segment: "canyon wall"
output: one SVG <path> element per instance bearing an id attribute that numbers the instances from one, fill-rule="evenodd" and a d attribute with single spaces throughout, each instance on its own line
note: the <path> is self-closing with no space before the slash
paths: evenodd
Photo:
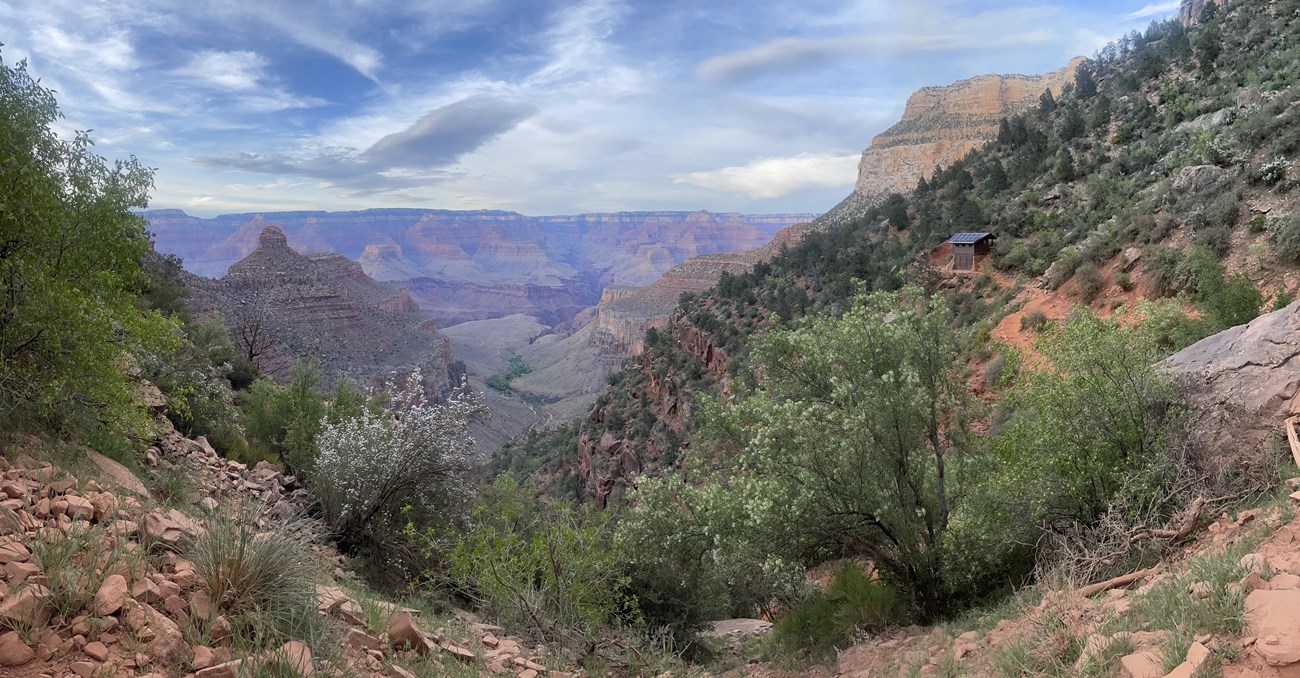
<path id="1" fill-rule="evenodd" d="M 1179 18 L 1183 26 L 1192 26 L 1198 22 L 1202 12 L 1207 4 L 1215 4 L 1221 6 L 1226 4 L 1231 0 L 1182 0 L 1179 13 Z"/>
<path id="2" fill-rule="evenodd" d="M 796 224 L 780 231 L 765 247 L 742 252 L 694 257 L 668 270 L 656 282 L 644 287 L 610 287 L 605 289 L 593 320 L 592 340 L 610 353 L 619 356 L 637 356 L 644 350 L 644 335 L 648 329 L 665 327 L 682 294 L 703 292 L 715 286 L 724 272 L 735 274 L 744 273 L 757 263 L 768 259 L 780 252 L 781 247 L 796 243 L 811 226 L 807 224 Z"/>
<path id="3" fill-rule="evenodd" d="M 419 314 L 419 307 L 405 290 L 397 289 L 366 276 L 358 263 L 332 253 L 305 255 L 293 250 L 285 233 L 275 225 L 265 225 L 254 250 L 231 266 L 221 280 L 191 277 L 191 307 L 196 315 L 219 313 L 231 328 L 242 351 L 253 345 L 262 371 L 278 378 L 286 378 L 295 361 L 311 358 L 319 361 L 328 380 L 346 374 L 364 385 L 374 385 L 395 370 L 403 372 L 418 368 L 424 376 L 426 392 L 436 397 L 447 394 L 464 377 L 464 367 L 452 358 L 449 341 L 436 331 L 436 323 Z"/>
<path id="4" fill-rule="evenodd" d="M 635 212 L 533 217 L 502 211 L 460 211 L 405 209 L 380 209 L 351 212 L 291 212 L 225 215 L 203 220 L 174 209 L 146 212 L 158 251 L 179 256 L 189 272 L 206 277 L 221 277 L 234 262 L 254 252 L 263 229 L 273 221 L 283 230 L 289 247 L 304 254 L 334 254 L 360 262 L 360 272 L 379 282 L 401 282 L 424 312 L 438 317 L 444 325 L 521 313 L 535 315 L 548 324 L 564 323 L 598 302 L 602 289 L 609 285 L 649 285 L 675 265 L 695 256 L 750 250 L 764 245 L 781 228 L 812 219 L 812 214 L 749 215 L 705 212 Z"/>
<path id="5" fill-rule="evenodd" d="M 1073 81 L 1075 70 L 1084 59 L 1078 56 L 1062 69 L 1040 76 L 1006 75 L 983 75 L 946 86 L 924 87 L 909 97 L 901 121 L 874 138 L 862 155 L 855 192 L 861 202 L 871 203 L 893 193 L 911 191 L 922 177 L 929 176 L 936 167 L 946 166 L 996 137 L 1000 119 L 1035 106 L 1044 91 L 1049 89 L 1058 96 L 1063 86 Z"/>

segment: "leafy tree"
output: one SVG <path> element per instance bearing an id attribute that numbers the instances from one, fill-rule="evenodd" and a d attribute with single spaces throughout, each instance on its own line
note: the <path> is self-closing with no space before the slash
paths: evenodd
<path id="1" fill-rule="evenodd" d="M 981 188 L 986 195 L 999 193 L 1007 189 L 1010 185 L 1009 179 L 1002 163 L 996 159 L 990 164 L 988 172 Z"/>
<path id="2" fill-rule="evenodd" d="M 881 207 L 883 213 L 885 217 L 891 225 L 900 230 L 906 230 L 910 224 L 909 216 L 907 210 L 907 202 L 900 194 L 892 193 L 886 198 Z"/>
<path id="3" fill-rule="evenodd" d="M 1201 24 L 1206 24 L 1213 21 L 1218 16 L 1219 8 L 1216 0 L 1208 0 L 1204 6 L 1199 16 L 1198 21 Z"/>
<path id="4" fill-rule="evenodd" d="M 1038 112 L 1041 117 L 1045 118 L 1051 114 L 1056 108 L 1057 103 L 1049 87 L 1040 96 L 1039 101 Z"/>
<path id="5" fill-rule="evenodd" d="M 1070 106 L 1064 115 L 1059 127 L 1059 136 L 1064 141 L 1070 141 L 1083 135 L 1087 128 L 1086 122 L 1083 115 L 1077 106 Z"/>
<path id="6" fill-rule="evenodd" d="M 715 453 L 726 470 L 699 487 L 701 506 L 714 506 L 710 531 L 730 532 L 726 542 L 742 542 L 766 554 L 764 569 L 774 572 L 791 569 L 781 563 L 819 562 L 833 556 L 859 556 L 875 562 L 886 582 L 904 592 L 922 618 L 932 619 L 945 609 L 942 544 L 955 494 L 949 474 L 952 460 L 960 460 L 964 391 L 957 377 L 957 344 L 946 305 L 914 288 L 901 293 L 883 293 L 862 297 L 842 316 L 767 335 L 754 350 L 762 380 L 759 388 L 730 405 L 706 403 L 705 455 Z M 734 513 L 716 506 L 744 507 Z M 703 546 L 711 554 L 716 543 Z"/>
<path id="7" fill-rule="evenodd" d="M 1208 2 L 1203 13 L 1203 21 L 1204 25 L 1194 42 L 1195 51 L 1199 61 L 1200 71 L 1203 76 L 1209 76 L 1214 73 L 1216 63 L 1222 51 L 1222 38 L 1219 26 L 1213 23 L 1205 23 L 1204 17 L 1206 12 L 1210 12 L 1213 18 L 1213 9 L 1217 6 L 1212 2 Z"/>
<path id="8" fill-rule="evenodd" d="M 91 139 L 84 131 L 65 141 L 51 128 L 61 115 L 53 93 L 31 77 L 23 61 L 12 67 L 0 60 L 0 309 L 0 419 L 12 424 L 24 421 L 72 428 L 97 422 L 143 426 L 145 415 L 134 406 L 132 389 L 124 368 L 134 357 L 175 347 L 174 324 L 155 311 L 143 310 L 139 300 L 149 281 L 141 265 L 151 250 L 142 219 L 131 210 L 146 207 L 152 172 L 135 158 L 111 164 L 93 153 Z"/>
<path id="9" fill-rule="evenodd" d="M 617 538 L 629 572 L 629 593 L 637 599 L 639 610 L 648 626 L 666 628 L 679 646 L 686 646 L 708 620 L 738 616 L 754 616 L 760 611 L 773 611 L 770 605 L 791 606 L 803 598 L 804 568 L 785 551 L 775 551 L 766 535 L 775 525 L 768 514 L 780 500 L 761 494 L 745 495 L 746 490 L 765 492 L 771 485 L 762 479 L 734 477 L 729 481 L 692 476 L 688 468 L 681 477 L 643 478 L 638 483 L 634 503 L 619 521 Z"/>
<path id="10" fill-rule="evenodd" d="M 157 310 L 166 315 L 188 322 L 189 312 L 186 302 L 189 296 L 189 287 L 184 283 L 182 264 L 180 258 L 170 254 L 164 255 L 151 251 L 142 262 L 147 279 L 139 304 L 144 308 Z"/>
<path id="11" fill-rule="evenodd" d="M 316 441 L 326 412 L 326 404 L 317 389 L 322 375 L 318 366 L 313 363 L 301 362 L 293 366 L 288 387 L 282 387 L 266 377 L 254 383 L 250 390 L 247 408 L 247 428 L 253 448 L 260 453 L 274 455 L 289 472 L 310 472 L 317 455 Z"/>
<path id="12" fill-rule="evenodd" d="M 1097 94 L 1097 85 L 1094 73 L 1095 67 L 1091 61 L 1085 61 L 1076 69 L 1075 76 L 1075 92 L 1082 99 L 1086 100 L 1091 98 Z"/>
<path id="13" fill-rule="evenodd" d="M 1087 121 L 1090 129 L 1096 130 L 1108 125 L 1111 119 L 1112 111 L 1112 106 L 1111 99 L 1107 96 L 1103 94 L 1098 97 L 1090 110 Z"/>

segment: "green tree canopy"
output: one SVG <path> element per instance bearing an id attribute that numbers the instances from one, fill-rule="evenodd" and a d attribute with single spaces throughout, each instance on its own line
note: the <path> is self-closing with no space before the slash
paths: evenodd
<path id="1" fill-rule="evenodd" d="M 670 509 L 683 519 L 694 515 L 706 525 L 678 532 L 708 537 L 693 548 L 717 560 L 740 554 L 767 576 L 787 572 L 802 573 L 800 566 L 838 557 L 863 557 L 873 562 L 887 581 L 911 598 L 922 618 L 933 618 L 945 608 L 942 548 L 954 494 L 952 462 L 964 438 L 960 416 L 965 392 L 958 379 L 958 348 L 950 311 L 915 288 L 902 292 L 861 297 L 842 317 L 821 320 L 769 335 L 756 348 L 761 387 L 731 403 L 705 402 L 707 424 L 699 443 L 719 464 L 709 480 L 667 502 L 652 501 L 662 490 L 651 483 L 649 500 L 629 524 L 629 532 L 654 523 L 648 513 Z"/>
<path id="2" fill-rule="evenodd" d="M 173 324 L 156 312 L 143 310 L 136 304 L 147 281 L 141 263 L 151 250 L 143 219 L 131 211 L 146 206 L 153 173 L 135 158 L 110 164 L 92 152 L 93 144 L 87 132 L 77 132 L 73 139 L 61 139 L 52 126 L 61 116 L 53 92 L 40 85 L 27 71 L 25 61 L 11 67 L 0 60 L 0 419 L 13 423 L 40 424 L 68 428 L 94 420 L 123 421 L 133 402 L 125 369 L 140 352 L 161 350 L 176 341 Z"/>

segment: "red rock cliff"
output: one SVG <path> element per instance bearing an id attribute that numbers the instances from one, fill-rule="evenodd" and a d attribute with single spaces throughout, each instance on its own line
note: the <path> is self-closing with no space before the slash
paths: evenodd
<path id="1" fill-rule="evenodd" d="M 922 88 L 909 98 L 901 121 L 875 138 L 861 158 L 855 193 L 870 202 L 894 192 L 906 192 L 915 187 L 919 179 L 930 174 L 936 166 L 943 167 L 959 159 L 971 150 L 982 146 L 996 136 L 1000 119 L 1033 106 L 1045 90 L 1050 89 L 1058 96 L 1065 84 L 1073 81 L 1075 70 L 1084 59 L 1078 56 L 1064 68 L 1041 76 L 1005 75 L 986 75 L 960 81 L 947 86 Z"/>

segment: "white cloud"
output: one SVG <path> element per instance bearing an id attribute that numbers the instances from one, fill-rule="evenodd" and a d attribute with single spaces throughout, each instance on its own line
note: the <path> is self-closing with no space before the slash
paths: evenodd
<path id="1" fill-rule="evenodd" d="M 129 70 L 137 66 L 134 49 L 128 34 L 122 31 L 113 30 L 103 35 L 67 31 L 58 26 L 50 25 L 35 26 L 32 35 L 34 46 L 38 47 L 41 55 L 65 67 L 75 67 L 89 71 L 107 71 L 120 72 Z"/>
<path id="2" fill-rule="evenodd" d="M 207 50 L 195 54 L 189 63 L 174 72 L 178 74 L 194 78 L 219 88 L 231 90 L 247 90 L 255 88 L 265 76 L 266 60 L 258 54 L 248 51 L 225 51 Z"/>
<path id="3" fill-rule="evenodd" d="M 203 10 L 219 20 L 228 20 L 232 17 L 250 18 L 256 23 L 269 27 L 295 43 L 338 59 L 371 80 L 378 81 L 378 73 L 383 63 L 383 56 L 380 51 L 353 38 L 347 29 L 365 25 L 374 18 L 370 13 L 388 9 L 373 6 L 369 3 L 305 3 L 269 2 L 265 0 L 229 0 Z"/>
<path id="4" fill-rule="evenodd" d="M 64 131 L 89 127 L 107 156 L 135 153 L 158 170 L 158 203 L 201 210 L 355 208 L 401 201 L 448 207 L 508 207 L 532 214 L 625 209 L 681 209 L 811 211 L 831 205 L 853 181 L 855 152 L 896 119 L 906 95 L 920 85 L 938 85 L 986 72 L 1043 72 L 1144 22 L 1125 18 L 1127 9 L 1163 0 L 1071 6 L 1059 1 L 975 3 L 964 0 L 759 0 L 703 3 L 692 0 L 563 0 L 541 3 L 500 0 L 136 0 L 0 0 L 5 62 L 31 55 L 34 73 L 56 90 L 67 119 L 57 123 Z M 706 87 L 794 73 L 760 87 Z M 473 108 L 453 117 L 459 103 L 508 100 L 512 106 Z M 366 181 L 337 174 L 341 160 L 364 168 Z M 237 157 L 218 173 L 202 158 Z"/>
<path id="5" fill-rule="evenodd" d="M 1016 32 L 999 37 L 978 32 L 869 34 L 827 38 L 783 38 L 706 60 L 695 71 L 700 80 L 715 84 L 738 82 L 777 73 L 800 71 L 827 65 L 850 58 L 857 59 L 864 55 L 895 56 L 924 53 L 931 54 L 964 50 L 989 50 L 1011 47 L 1048 44 L 1058 37 L 1046 28 Z"/>
<path id="6" fill-rule="evenodd" d="M 717 170 L 675 174 L 671 177 L 675 184 L 688 184 L 719 191 L 742 195 L 755 199 L 769 199 L 782 197 L 806 188 L 829 188 L 852 185 L 856 178 L 856 167 L 860 156 L 805 153 L 797 156 L 761 159 L 744 166 L 725 167 Z"/>
<path id="7" fill-rule="evenodd" d="M 1148 4 L 1126 16 L 1129 19 L 1140 19 L 1144 18 L 1165 16 L 1178 11 L 1181 5 L 1180 0 L 1168 0 L 1170 1 Z"/>

